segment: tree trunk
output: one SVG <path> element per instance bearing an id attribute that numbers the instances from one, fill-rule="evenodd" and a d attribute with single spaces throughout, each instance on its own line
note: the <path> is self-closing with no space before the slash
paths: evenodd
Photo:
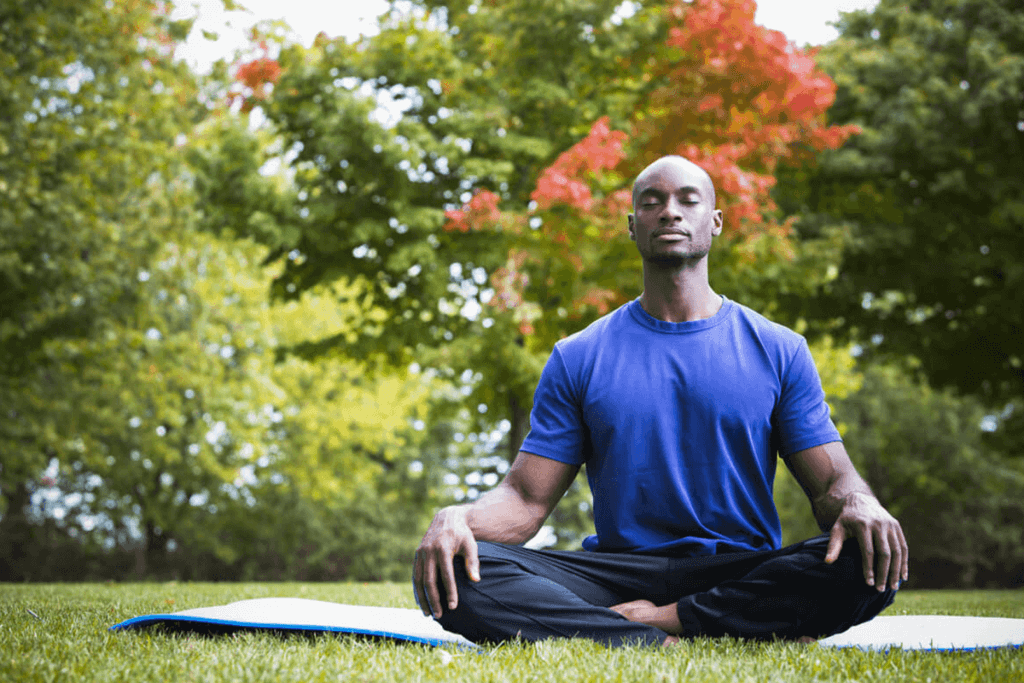
<path id="1" fill-rule="evenodd" d="M 0 581 L 23 581 L 31 578 L 23 564 L 23 557 L 32 539 L 31 529 L 25 511 L 30 502 L 30 495 L 26 482 L 21 481 L 6 490 L 6 509 L 0 519 Z"/>
<path id="2" fill-rule="evenodd" d="M 513 462 L 524 440 L 529 427 L 529 415 L 518 398 L 514 393 L 509 393 L 509 410 L 511 427 L 508 436 L 508 459 L 510 463 Z"/>

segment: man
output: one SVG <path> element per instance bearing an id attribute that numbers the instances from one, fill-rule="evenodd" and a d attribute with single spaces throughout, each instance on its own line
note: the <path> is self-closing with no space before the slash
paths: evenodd
<path id="1" fill-rule="evenodd" d="M 707 254 L 723 223 L 711 180 L 703 170 L 679 156 L 656 160 L 636 178 L 628 230 L 642 257 L 644 289 L 640 297 L 556 345 L 537 388 L 529 433 L 503 482 L 470 505 L 439 510 L 417 550 L 413 579 L 418 603 L 446 628 L 478 641 L 582 637 L 613 645 L 642 642 L 667 645 L 697 635 L 809 641 L 870 619 L 891 603 L 901 580 L 908 578 L 907 545 L 899 523 L 883 508 L 854 469 L 831 420 L 818 375 L 804 338 L 715 293 L 708 283 Z M 593 495 L 596 535 L 584 540 L 584 552 L 540 551 L 519 547 L 539 529 L 584 463 Z M 823 535 L 783 549 L 772 492 L 778 452 L 809 496 Z"/>

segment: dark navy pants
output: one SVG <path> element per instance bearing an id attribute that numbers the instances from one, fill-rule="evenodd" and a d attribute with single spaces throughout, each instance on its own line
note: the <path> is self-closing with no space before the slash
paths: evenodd
<path id="1" fill-rule="evenodd" d="M 632 554 L 534 550 L 485 542 L 479 543 L 480 583 L 469 582 L 461 557 L 455 563 L 459 602 L 456 611 L 446 610 L 439 621 L 444 628 L 478 642 L 498 642 L 519 637 L 527 641 L 564 637 L 581 637 L 614 646 L 634 643 L 661 644 L 668 634 L 652 626 L 631 622 L 607 607 L 640 598 L 661 606 L 675 602 L 685 637 L 726 635 L 757 640 L 828 636 L 873 618 L 894 600 L 895 590 L 880 592 L 865 583 L 857 542 L 849 539 L 835 564 L 823 563 L 829 536 L 823 535 L 774 551 L 759 551 L 684 558 Z M 443 606 L 448 603 L 443 586 L 439 585 Z"/>

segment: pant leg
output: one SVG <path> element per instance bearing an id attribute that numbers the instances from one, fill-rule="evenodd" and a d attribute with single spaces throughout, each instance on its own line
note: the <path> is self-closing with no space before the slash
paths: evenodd
<path id="1" fill-rule="evenodd" d="M 723 579 L 710 588 L 696 583 L 691 559 L 675 560 L 673 587 L 684 596 L 677 601 L 677 610 L 685 636 L 732 636 L 752 639 L 795 638 L 802 636 L 822 637 L 840 632 L 874 617 L 894 601 L 894 590 L 878 591 L 864 582 L 859 546 L 853 538 L 846 542 L 836 562 L 830 565 L 824 563 L 829 537 L 822 535 L 780 550 L 763 553 L 743 553 L 733 566 L 724 565 L 716 568 Z"/>
<path id="2" fill-rule="evenodd" d="M 468 580 L 462 561 L 455 561 L 455 572 L 458 594 L 458 608 L 446 610 L 438 620 L 445 629 L 462 635 L 473 641 L 499 642 L 519 637 L 527 641 L 564 637 L 582 637 L 613 646 L 635 643 L 661 644 L 668 634 L 654 627 L 632 622 L 607 608 L 612 605 L 646 596 L 651 577 L 665 575 L 669 562 L 666 558 L 621 554 L 532 550 L 520 547 L 480 542 L 478 548 L 481 582 L 475 583 Z M 439 583 L 443 605 L 447 602 L 443 584 Z"/>

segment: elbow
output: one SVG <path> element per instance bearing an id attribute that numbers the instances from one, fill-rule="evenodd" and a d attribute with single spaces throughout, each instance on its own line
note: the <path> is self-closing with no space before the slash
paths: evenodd
<path id="1" fill-rule="evenodd" d="M 515 545 L 520 545 L 526 543 L 531 539 L 540 531 L 547 516 L 548 515 L 531 510 L 527 510 L 512 523 L 508 526 L 508 536 L 507 543 Z"/>

